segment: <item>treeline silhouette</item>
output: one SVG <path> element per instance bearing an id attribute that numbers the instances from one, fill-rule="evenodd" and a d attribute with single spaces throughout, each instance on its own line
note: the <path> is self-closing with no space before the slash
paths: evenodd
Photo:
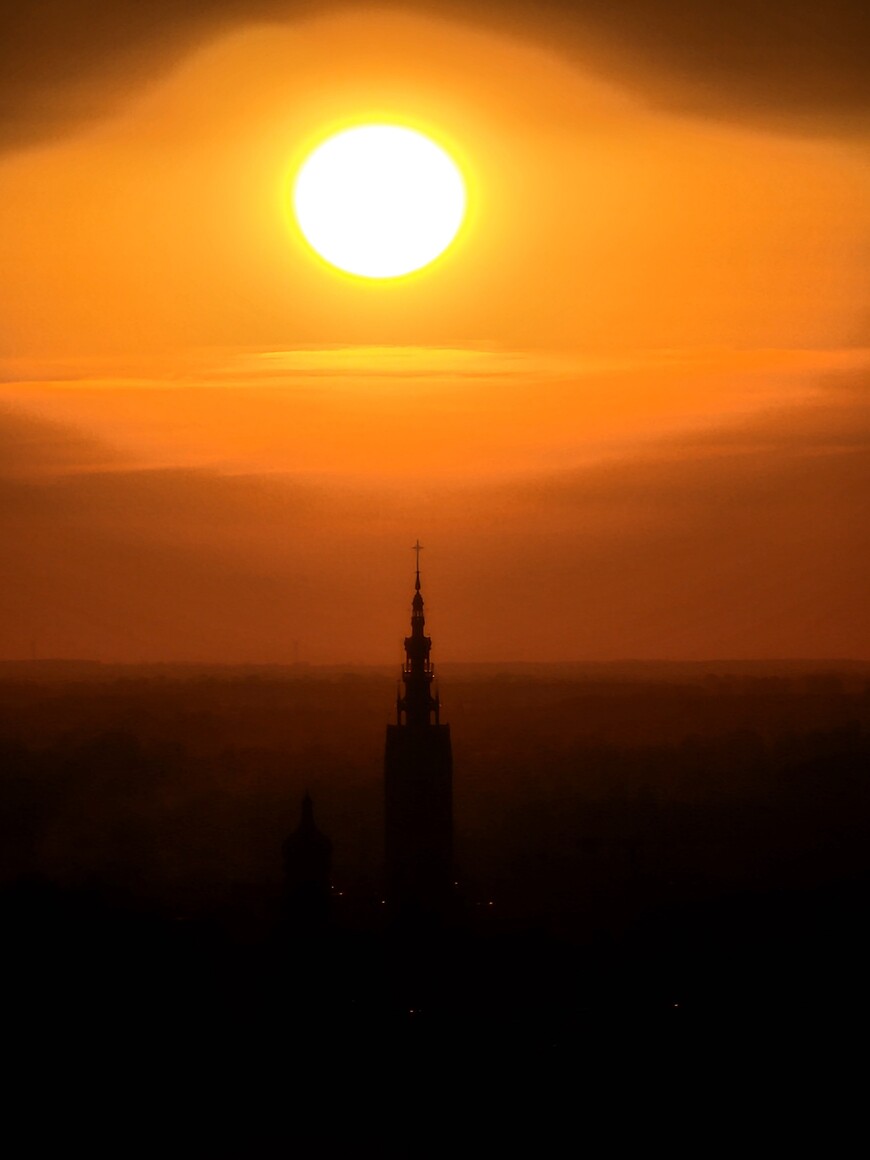
<path id="1" fill-rule="evenodd" d="M 289 1030 L 306 1051 L 391 1035 L 407 1050 L 421 1051 L 435 1042 L 557 1044 L 618 1021 L 643 1020 L 672 1029 L 674 1021 L 782 1017 L 799 1006 L 802 1021 L 862 1005 L 867 961 L 862 929 L 870 876 L 870 683 L 862 673 L 610 680 L 515 673 L 441 676 L 454 739 L 458 917 L 451 927 L 403 941 L 383 918 L 382 742 L 395 690 L 390 676 L 376 671 L 342 675 L 137 675 L 81 680 L 6 680 L 0 687 L 0 905 L 18 1029 L 23 1038 L 52 1033 L 196 1043 L 198 1050 L 259 1050 Z M 309 791 L 317 825 L 332 841 L 332 912 L 316 933 L 294 928 L 286 907 L 284 850 Z"/>

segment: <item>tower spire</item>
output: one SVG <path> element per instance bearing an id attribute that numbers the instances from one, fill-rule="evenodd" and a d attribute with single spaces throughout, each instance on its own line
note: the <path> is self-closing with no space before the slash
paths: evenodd
<path id="1" fill-rule="evenodd" d="M 430 725 L 439 723 L 440 713 L 440 703 L 438 697 L 433 697 L 431 692 L 434 670 L 430 661 L 431 638 L 425 635 L 424 601 L 421 593 L 420 572 L 420 553 L 423 548 L 418 539 L 412 549 L 416 554 L 415 577 L 415 592 L 412 600 L 411 635 L 404 639 L 405 659 L 402 670 L 402 680 L 405 693 L 397 698 L 397 722 L 414 727 L 425 727 Z"/>
<path id="2" fill-rule="evenodd" d="M 452 900 L 452 758 L 449 725 L 440 723 L 440 701 L 433 689 L 434 670 L 430 660 L 431 640 L 425 633 L 424 605 L 420 580 L 420 553 L 423 547 L 418 539 L 412 549 L 415 553 L 415 579 L 411 610 L 411 633 L 403 639 L 405 655 L 397 698 L 397 722 L 387 726 L 384 771 L 385 803 L 385 895 L 391 917 L 403 921 L 439 923 L 449 912 Z"/>

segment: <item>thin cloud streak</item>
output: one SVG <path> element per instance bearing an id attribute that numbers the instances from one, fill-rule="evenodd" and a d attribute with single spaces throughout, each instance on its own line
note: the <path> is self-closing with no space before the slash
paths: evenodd
<path id="1" fill-rule="evenodd" d="M 6 567 L 0 622 L 0 656 L 27 655 L 31 637 L 39 635 L 41 655 L 88 655 L 109 659 L 283 661 L 298 653 L 310 662 L 390 662 L 402 629 L 394 610 L 409 598 L 410 564 L 401 546 L 420 534 L 427 544 L 427 609 L 437 626 L 440 661 L 833 656 L 870 657 L 866 604 L 870 575 L 867 497 L 870 492 L 870 394 L 866 374 L 843 372 L 820 381 L 812 405 L 756 413 L 718 431 L 677 433 L 625 456 L 566 470 L 518 472 L 510 479 L 424 478 L 409 488 L 377 476 L 224 474 L 213 470 L 78 470 L 73 460 L 58 460 L 53 475 L 0 475 L 0 536 L 14 548 Z M 48 462 L 59 431 L 53 426 L 39 445 Z"/>
<path id="2" fill-rule="evenodd" d="M 289 473 L 298 479 L 372 481 L 394 486 L 409 479 L 508 479 L 537 471 L 554 472 L 609 459 L 621 460 L 695 431 L 699 439 L 764 411 L 824 403 L 830 375 L 860 374 L 870 363 L 868 351 L 674 351 L 575 355 L 414 347 L 395 350 L 368 348 L 235 353 L 163 378 L 20 379 L 0 385 L 0 400 L 20 412 L 84 431 L 106 451 L 83 458 L 81 471 L 120 461 L 138 469 L 205 468 L 226 473 Z M 43 456 L 16 458 L 17 473 L 52 470 Z M 425 454 L 420 457 L 420 428 L 425 429 Z M 70 461 L 61 457 L 59 470 L 70 470 Z"/>

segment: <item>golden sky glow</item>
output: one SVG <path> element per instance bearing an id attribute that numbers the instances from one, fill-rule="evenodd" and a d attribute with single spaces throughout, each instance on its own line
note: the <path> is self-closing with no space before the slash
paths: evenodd
<path id="1" fill-rule="evenodd" d="M 197 44 L 99 118 L 0 158 L 5 213 L 0 221 L 0 371 L 0 473 L 11 498 L 4 509 L 23 548 L 9 574 L 1 656 L 22 654 L 55 584 L 65 595 L 40 622 L 47 654 L 280 660 L 298 638 L 309 660 L 388 659 L 405 598 L 406 544 L 424 540 L 446 655 L 463 659 L 870 654 L 870 628 L 861 609 L 867 573 L 865 452 L 870 164 L 864 139 L 664 111 L 632 87 L 517 34 L 400 12 L 362 11 L 237 28 Z M 289 195 L 303 160 L 330 135 L 355 124 L 391 122 L 419 129 L 454 156 L 468 188 L 468 220 L 442 258 L 407 279 L 344 278 L 313 254 L 292 219 Z M 350 581 L 332 568 L 354 554 L 370 579 L 352 596 L 370 611 L 337 612 Z M 52 564 L 52 520 L 80 529 L 62 562 Z M 480 584 L 499 571 L 490 625 L 480 622 Z M 551 610 L 570 593 L 571 609 L 555 629 Z M 277 601 L 287 624 L 276 636 L 269 623 Z"/>

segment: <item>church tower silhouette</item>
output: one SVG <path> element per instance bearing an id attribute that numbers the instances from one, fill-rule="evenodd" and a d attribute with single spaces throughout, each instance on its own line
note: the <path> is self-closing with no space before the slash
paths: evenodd
<path id="1" fill-rule="evenodd" d="M 283 847 L 285 875 L 285 914 L 289 927 L 297 934 L 313 933 L 324 928 L 329 920 L 331 892 L 332 843 L 315 825 L 312 800 L 307 789 L 301 805 L 300 825 L 286 840 Z"/>
<path id="2" fill-rule="evenodd" d="M 452 755 L 449 725 L 440 722 L 440 698 L 433 694 L 434 671 L 430 660 L 431 638 L 425 635 L 424 605 L 420 582 L 420 540 L 413 546 L 416 553 L 416 577 L 411 616 L 411 635 L 404 640 L 405 657 L 401 677 L 403 688 L 396 697 L 397 724 L 387 725 L 385 755 L 385 831 L 386 901 L 392 919 L 431 921 L 445 917 L 453 893 Z"/>

